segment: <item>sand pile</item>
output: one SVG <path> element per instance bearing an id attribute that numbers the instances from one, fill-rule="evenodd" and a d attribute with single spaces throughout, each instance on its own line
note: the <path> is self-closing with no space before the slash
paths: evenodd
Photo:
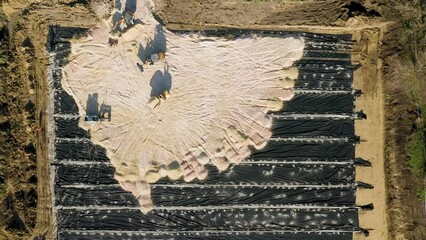
<path id="1" fill-rule="evenodd" d="M 271 135 L 271 120 L 265 113 L 281 109 L 283 102 L 293 97 L 293 81 L 298 71 L 290 66 L 302 56 L 304 44 L 302 39 L 289 36 L 247 35 L 232 40 L 216 37 L 207 37 L 197 33 L 189 34 L 175 34 L 164 29 L 151 15 L 152 3 L 139 0 L 135 14 L 136 24 L 130 28 L 125 27 L 115 46 L 108 46 L 111 28 L 117 19 L 117 12 L 113 17 L 91 29 L 87 38 L 76 40 L 73 45 L 69 64 L 63 68 L 63 87 L 75 98 L 80 110 L 81 119 L 80 126 L 91 131 L 92 141 L 107 149 L 107 154 L 116 169 L 116 178 L 124 189 L 132 192 L 141 204 L 141 210 L 146 212 L 152 208 L 149 183 L 154 183 L 164 176 L 174 180 L 183 177 L 187 182 L 196 179 L 206 179 L 208 175 L 203 165 L 211 163 L 223 171 L 232 163 L 238 163 L 249 156 L 252 148 L 260 149 L 264 147 Z M 84 123 L 84 115 L 99 114 L 99 109 L 110 109 L 111 119 L 93 123 Z M 165 51 L 165 59 L 159 60 L 152 65 L 143 63 L 153 54 Z M 154 107 L 148 102 L 165 91 L 170 91 L 170 96 Z M 129 6 L 123 0 L 120 12 Z M 93 104 L 93 93 L 97 97 Z"/>

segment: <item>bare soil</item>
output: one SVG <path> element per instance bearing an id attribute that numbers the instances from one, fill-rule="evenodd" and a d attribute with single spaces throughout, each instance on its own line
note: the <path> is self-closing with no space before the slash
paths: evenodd
<path id="1" fill-rule="evenodd" d="M 386 78 L 384 82 L 385 114 L 385 158 L 386 160 L 385 169 L 387 196 L 386 197 L 390 239 L 426 239 L 426 210 L 423 203 L 417 198 L 417 194 L 421 189 L 424 184 L 414 177 L 408 166 L 408 157 L 406 149 L 408 138 L 415 130 L 415 123 L 417 119 L 416 108 L 413 103 L 402 90 L 400 75 L 394 71 L 396 63 L 395 59 L 400 51 L 395 43 L 402 38 L 400 31 L 387 31 L 383 38 L 384 45 L 381 52 L 383 57 L 383 74 Z M 401 29 L 396 22 L 391 29 Z"/>
<path id="2" fill-rule="evenodd" d="M 49 166 L 47 155 L 46 119 L 47 75 L 48 56 L 46 50 L 46 44 L 49 25 L 78 26 L 91 26 L 95 17 L 89 10 L 88 6 L 46 1 L 42 3 L 29 3 L 29 1 L 12 1 L 3 4 L 3 10 L 9 18 L 8 26 L 9 40 L 9 46 L 13 59 L 4 71 L 6 89 L 4 98 L 7 105 L 5 115 L 12 126 L 6 134 L 12 145 L 3 145 L 4 166 L 9 174 L 5 177 L 6 187 L 6 199 L 1 207 L 0 212 L 4 214 L 0 235 L 0 239 L 21 239 L 33 236 L 47 236 L 51 235 L 52 214 L 51 209 L 52 201 L 50 189 Z M 31 193 L 35 194 L 36 200 L 29 204 L 27 200 Z M 18 227 L 6 228 L 11 222 Z M 27 107 L 29 100 L 33 104 L 31 108 Z"/>
<path id="3" fill-rule="evenodd" d="M 375 208 L 371 211 L 360 211 L 360 226 L 369 231 L 369 237 L 359 234 L 356 239 L 389 239 L 387 228 L 386 209 L 385 174 L 384 169 L 385 160 L 384 155 L 384 111 L 383 80 L 381 74 L 382 63 L 379 57 L 379 43 L 381 40 L 381 34 L 385 29 L 381 28 L 375 28 L 367 29 L 354 33 L 353 37 L 356 42 L 354 46 L 352 59 L 354 63 L 360 64 L 360 68 L 355 71 L 354 76 L 354 88 L 363 90 L 363 95 L 357 98 L 355 104 L 357 112 L 361 110 L 367 115 L 367 120 L 355 121 L 355 127 L 356 135 L 361 136 L 361 142 L 356 148 L 356 156 L 371 161 L 372 167 L 360 167 L 356 168 L 356 180 L 373 185 L 374 189 L 357 189 L 357 205 L 366 205 L 372 203 Z"/>
<path id="4" fill-rule="evenodd" d="M 190 1 L 172 0 L 156 0 L 158 17 L 171 29 L 239 28 L 320 31 L 331 33 L 354 33 L 354 38 L 358 41 L 354 49 L 354 61 L 361 62 L 361 67 L 355 74 L 355 87 L 362 89 L 365 93 L 356 103 L 358 109 L 363 109 L 369 117 L 366 121 L 357 123 L 356 130 L 363 141 L 357 148 L 357 155 L 372 161 L 373 167 L 357 169 L 357 179 L 375 185 L 374 190 L 359 190 L 357 196 L 359 204 L 374 203 L 375 207 L 373 211 L 359 214 L 361 227 L 371 230 L 369 239 L 426 239 L 426 227 L 422 211 L 423 207 L 416 197 L 416 183 L 407 166 L 407 157 L 404 147 L 408 136 L 413 130 L 411 123 L 415 121 L 413 106 L 405 96 L 394 87 L 390 71 L 399 48 L 398 26 L 388 26 L 378 23 L 385 20 L 380 15 L 392 16 L 391 11 L 383 7 L 383 1 L 368 0 L 307 0 L 301 1 L 197 0 Z M 0 192 L 0 239 L 26 239 L 44 235 L 51 240 L 52 208 L 47 150 L 46 122 L 47 74 L 48 55 L 46 51 L 46 42 L 49 25 L 90 27 L 98 20 L 93 11 L 106 13 L 99 3 L 113 5 L 111 0 L 4 0 L 1 8 L 8 20 L 9 45 L 2 44 L 1 48 L 11 50 L 11 59 L 6 67 L 1 66 L 0 97 Z M 357 239 L 364 239 L 363 235 L 358 235 Z M 36 127 L 41 129 L 38 133 Z"/>

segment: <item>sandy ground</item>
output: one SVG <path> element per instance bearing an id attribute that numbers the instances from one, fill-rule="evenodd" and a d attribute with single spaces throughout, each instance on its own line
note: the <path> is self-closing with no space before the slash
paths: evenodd
<path id="1" fill-rule="evenodd" d="M 357 194 L 357 204 L 362 205 L 370 203 L 374 204 L 375 210 L 360 213 L 360 226 L 370 231 L 370 236 L 367 238 L 359 234 L 357 239 L 424 239 L 426 235 L 426 224 L 423 213 L 423 207 L 416 197 L 415 182 L 407 166 L 404 139 L 409 133 L 407 122 L 413 122 L 408 114 L 404 114 L 411 107 L 404 98 L 404 94 L 398 93 L 388 94 L 393 88 L 390 76 L 384 75 L 384 67 L 390 68 L 384 64 L 383 55 L 395 50 L 395 46 L 391 44 L 398 35 L 392 32 L 393 25 L 389 24 L 378 28 L 366 29 L 355 34 L 353 38 L 357 41 L 354 47 L 353 61 L 361 63 L 361 67 L 355 73 L 354 87 L 363 90 L 364 95 L 356 100 L 356 109 L 364 111 L 369 116 L 367 120 L 357 122 L 355 127 L 357 135 L 361 136 L 361 143 L 356 149 L 357 156 L 371 161 L 373 167 L 357 168 L 356 179 L 373 185 L 375 189 L 358 189 Z"/>
<path id="2" fill-rule="evenodd" d="M 368 211 L 360 212 L 359 217 L 361 227 L 368 230 L 370 235 L 366 237 L 360 234 L 354 239 L 368 239 L 381 240 L 388 239 L 387 230 L 386 198 L 385 185 L 385 175 L 384 166 L 385 162 L 384 153 L 384 106 L 383 83 L 381 72 L 381 59 L 379 58 L 378 47 L 380 39 L 380 28 L 362 30 L 353 35 L 356 42 L 354 49 L 353 61 L 362 65 L 354 74 L 354 88 L 363 90 L 363 95 L 355 100 L 356 111 L 363 110 L 367 116 L 367 120 L 356 121 L 355 128 L 355 134 L 361 137 L 361 142 L 356 148 L 356 156 L 370 161 L 373 167 L 356 167 L 356 180 L 367 183 L 372 184 L 375 189 L 358 189 L 356 194 L 358 205 L 374 204 L 374 210 Z"/>
<path id="3" fill-rule="evenodd" d="M 272 119 L 267 116 L 267 112 L 282 109 L 282 102 L 293 97 L 292 85 L 294 81 L 287 73 L 294 62 L 302 57 L 304 44 L 302 39 L 290 35 L 281 37 L 256 35 L 252 34 L 234 39 L 203 36 L 199 34 L 176 34 L 164 29 L 150 14 L 151 1 L 138 1 L 134 19 L 142 19 L 143 24 L 137 24 L 124 32 L 118 39 L 118 44 L 112 47 L 107 44 L 113 24 L 112 18 L 90 29 L 89 37 L 77 40 L 72 47 L 71 62 L 63 68 L 63 88 L 75 98 L 80 110 L 80 127 L 91 131 L 91 141 L 106 148 L 108 157 L 116 169 L 115 177 L 125 189 L 132 192 L 139 201 L 142 211 L 146 212 L 152 208 L 148 183 L 153 183 L 164 177 L 176 180 L 182 176 L 188 182 L 194 179 L 206 179 L 207 173 L 203 166 L 210 162 L 225 171 L 231 163 L 238 163 L 251 154 L 250 148 L 263 149 L 271 135 Z M 96 114 L 101 103 L 111 109 L 111 119 L 95 123 L 84 122 L 85 115 Z M 151 54 L 167 50 L 165 59 L 152 65 L 143 63 Z M 164 91 L 170 91 L 170 97 L 156 106 L 159 100 L 155 98 Z M 95 94 L 97 102 L 92 104 L 88 99 L 89 94 Z M 124 11 L 124 0 L 118 13 Z M 181 168 L 173 167 L 176 161 Z"/>

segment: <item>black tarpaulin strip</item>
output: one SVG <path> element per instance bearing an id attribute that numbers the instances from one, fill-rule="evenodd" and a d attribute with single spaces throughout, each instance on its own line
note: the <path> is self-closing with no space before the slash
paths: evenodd
<path id="1" fill-rule="evenodd" d="M 85 33 L 87 30 L 86 28 L 72 27 L 54 27 L 53 30 L 54 39 L 55 43 L 65 42 L 70 40 L 74 35 L 81 34 Z"/>
<path id="2" fill-rule="evenodd" d="M 308 80 L 300 79 L 296 81 L 295 86 L 296 89 L 315 90 L 327 90 L 331 89 L 346 90 L 352 90 L 352 82 L 350 81 L 344 81 L 346 82 L 338 81 L 314 81 Z"/>
<path id="3" fill-rule="evenodd" d="M 270 186 L 207 186 L 198 186 L 194 187 L 186 186 L 153 186 L 151 190 L 151 196 L 155 207 L 195 207 L 222 206 L 237 207 L 240 205 L 266 205 L 270 206 L 307 204 L 317 206 L 355 206 L 355 187 L 333 188 L 286 188 Z M 118 185 L 105 186 L 85 188 L 77 187 L 55 187 L 56 201 L 56 205 L 69 206 L 109 206 L 138 207 L 139 205 L 137 201 L 130 192 L 126 192 Z"/>
<path id="4" fill-rule="evenodd" d="M 55 158 L 58 160 L 67 160 L 90 161 L 96 161 L 105 162 L 109 161 L 106 155 L 106 150 L 100 146 L 92 143 L 88 141 L 73 141 L 57 140 L 55 144 L 56 154 Z"/>
<path id="5" fill-rule="evenodd" d="M 303 37 L 312 41 L 325 42 L 344 42 L 351 43 L 352 41 L 352 35 L 350 34 L 333 34 L 319 33 L 303 32 L 301 33 L 299 32 Z"/>
<path id="6" fill-rule="evenodd" d="M 255 150 L 249 158 L 254 160 L 275 159 L 289 159 L 297 157 L 324 159 L 349 158 L 351 159 L 355 157 L 355 146 L 351 143 L 326 143 L 328 142 L 320 143 L 292 143 L 277 141 L 270 141 L 266 147 L 260 150 Z"/>
<path id="7" fill-rule="evenodd" d="M 249 164 L 233 165 L 231 168 L 221 172 L 213 165 L 207 165 L 205 166 L 209 174 L 206 180 L 195 180 L 190 183 L 203 184 L 305 184 L 309 185 L 324 184 L 341 184 L 352 183 L 354 180 L 354 163 L 342 164 L 285 164 L 251 163 Z M 114 167 L 101 164 L 88 165 L 70 165 L 60 165 L 56 167 L 57 171 L 56 182 L 63 185 L 80 184 L 117 184 L 117 181 L 113 178 L 115 171 Z M 159 180 L 158 184 L 182 184 L 186 182 L 182 179 L 170 181 L 167 177 Z"/>
<path id="8" fill-rule="evenodd" d="M 54 106 L 54 113 L 57 114 L 75 114 L 77 115 L 79 113 L 78 108 L 74 99 L 65 91 L 57 90 L 56 92 L 55 90 L 54 101 L 55 101 Z"/>
<path id="9" fill-rule="evenodd" d="M 317 50 L 330 51 L 350 51 L 352 47 L 350 44 L 332 43 L 323 43 L 319 42 L 305 41 L 305 44 L 304 51 L 313 51 Z"/>
<path id="10" fill-rule="evenodd" d="M 71 51 L 71 43 L 69 42 L 61 42 L 63 43 L 59 43 L 55 45 L 55 51 L 57 57 L 58 53 L 60 55 L 63 53 L 69 54 Z"/>
<path id="11" fill-rule="evenodd" d="M 353 74 L 346 71 L 340 71 L 332 73 L 321 73 L 310 71 L 306 71 L 300 70 L 298 76 L 297 81 L 303 81 L 307 82 L 320 81 L 331 83 L 331 82 L 340 83 L 344 83 L 353 82 Z"/>
<path id="12" fill-rule="evenodd" d="M 278 113 L 286 112 L 295 113 L 314 113 L 318 114 L 327 113 L 353 113 L 353 104 L 355 100 L 354 96 L 350 93 L 346 94 L 335 94 L 313 93 L 303 93 L 301 94 L 297 94 L 289 101 L 285 103 L 283 110 L 279 111 Z"/>
<path id="13" fill-rule="evenodd" d="M 283 163 L 293 163 L 297 164 L 311 162 L 321 163 L 334 164 L 340 164 L 344 163 L 344 164 L 348 163 L 353 164 L 354 160 L 354 158 L 344 158 L 346 157 L 338 158 L 331 158 L 311 157 L 287 157 L 279 159 L 272 158 L 256 159 L 252 159 L 248 158 L 248 160 L 245 160 L 251 163 L 262 162 Z"/>
<path id="14" fill-rule="evenodd" d="M 233 165 L 228 169 L 221 172 L 213 165 L 205 165 L 206 168 L 209 174 L 206 180 L 197 180 L 191 181 L 191 183 L 208 185 L 209 184 L 268 184 L 272 185 L 285 184 L 302 184 L 311 185 L 346 184 L 354 182 L 354 164 L 341 164 L 337 165 L 329 164 L 281 164 L 259 163 L 244 163 L 246 164 Z M 182 179 L 176 180 L 170 180 L 167 178 L 159 180 L 158 184 L 183 184 L 186 182 Z"/>
<path id="15" fill-rule="evenodd" d="M 65 49 L 59 52 L 56 52 L 54 59 L 54 63 L 55 67 L 62 67 L 66 65 L 69 61 L 68 60 L 68 56 L 71 52 L 71 50 L 66 48 L 63 48 Z"/>
<path id="16" fill-rule="evenodd" d="M 348 74 L 352 75 L 353 73 L 352 67 L 351 65 L 345 66 L 343 67 L 339 66 L 336 68 L 332 68 L 333 66 L 328 67 L 312 66 L 307 65 L 299 67 L 299 73 L 302 73 L 311 75 L 316 74 L 316 76 L 321 76 L 322 74 L 330 76 L 330 78 L 332 77 L 336 78 L 337 77 L 343 78 L 343 76 L 347 76 Z"/>
<path id="17" fill-rule="evenodd" d="M 309 59 L 303 58 L 299 60 L 298 60 L 294 65 L 298 67 L 301 70 L 306 69 L 304 68 L 311 69 L 315 68 L 320 70 L 329 68 L 337 70 L 340 69 L 344 70 L 345 69 L 353 69 L 353 66 L 350 60 L 343 60 L 341 59 L 337 60 L 317 59 Z"/>
<path id="18" fill-rule="evenodd" d="M 79 118 L 70 119 L 70 118 L 66 119 L 58 117 L 55 117 L 56 130 L 55 131 L 56 137 L 61 138 L 89 138 L 89 134 L 83 129 L 78 126 Z"/>
<path id="19" fill-rule="evenodd" d="M 114 178 L 115 169 L 113 166 L 101 164 L 85 165 L 69 165 L 60 165 L 56 167 L 56 183 L 63 185 L 78 184 L 87 184 L 91 185 L 104 184 L 119 184 Z"/>
<path id="20" fill-rule="evenodd" d="M 344 209 L 340 210 L 320 209 L 283 209 L 263 208 L 253 209 L 221 209 L 199 210 L 153 210 L 146 214 L 137 209 L 133 210 L 121 209 L 96 210 L 96 209 L 83 210 L 65 209 L 58 209 L 58 225 L 60 229 L 104 230 L 141 231 L 192 231 L 215 230 L 251 230 L 255 229 L 259 231 L 284 230 L 315 230 L 334 229 L 350 231 L 354 231 L 358 229 L 358 216 L 357 209 Z"/>
<path id="21" fill-rule="evenodd" d="M 194 233 L 177 232 L 173 233 L 146 232 L 142 233 L 129 232 L 111 233 L 107 232 L 99 233 L 92 233 L 88 232 L 76 233 L 60 231 L 59 234 L 59 239 L 64 240 L 139 240 L 143 239 L 150 240 L 171 239 L 200 240 L 223 240 L 227 239 L 232 240 L 266 240 L 264 239 L 273 240 L 352 240 L 352 233 L 348 232 L 328 233 L 327 232 L 317 233 L 313 232 L 309 233 L 299 232 L 295 233 L 289 232 L 261 232 L 257 231 L 251 232 L 226 232 L 222 231 L 217 233 L 200 232 Z"/>
<path id="22" fill-rule="evenodd" d="M 53 69 L 52 72 L 52 80 L 51 87 L 56 90 L 62 90 L 61 82 L 62 78 L 62 70 L 58 69 Z"/>
<path id="23" fill-rule="evenodd" d="M 119 185 L 115 186 L 89 188 L 67 187 L 67 188 L 56 185 L 55 187 L 56 205 L 69 206 L 91 206 L 95 205 L 104 206 L 125 206 L 132 207 L 139 206 L 137 199 L 129 192 L 122 189 Z"/>
<path id="24" fill-rule="evenodd" d="M 296 120 L 278 118 L 273 120 L 273 125 L 271 130 L 273 134 L 272 136 L 273 138 L 282 137 L 293 137 L 297 136 L 312 137 L 316 136 L 339 137 L 354 137 L 354 120 L 350 119 L 332 120 L 321 120 L 317 119 L 307 120 L 302 120 L 294 119 Z"/>
<path id="25" fill-rule="evenodd" d="M 306 51 L 305 49 L 303 56 L 307 58 L 324 58 L 331 59 L 329 58 L 338 59 L 345 59 L 349 60 L 351 57 L 351 56 L 349 52 L 345 52 L 327 51 L 316 50 L 314 51 Z"/>
<path id="26" fill-rule="evenodd" d="M 151 191 L 151 195 L 155 206 L 165 206 L 169 207 L 178 206 L 229 206 L 240 205 L 263 204 L 270 206 L 292 204 L 309 204 L 317 206 L 347 206 L 355 204 L 355 188 L 319 189 L 303 189 L 299 188 L 293 189 L 269 187 L 242 187 L 238 186 L 232 187 L 221 187 L 188 188 L 162 187 L 153 187 Z"/>

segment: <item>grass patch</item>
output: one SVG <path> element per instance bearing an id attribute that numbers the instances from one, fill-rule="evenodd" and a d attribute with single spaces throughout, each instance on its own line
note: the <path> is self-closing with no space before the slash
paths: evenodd
<path id="1" fill-rule="evenodd" d="M 422 136 L 422 130 L 424 129 L 418 129 L 414 134 L 410 136 L 409 141 L 406 147 L 409 158 L 408 164 L 412 172 L 416 177 L 421 178 L 424 176 L 425 170 L 426 165 L 424 156 L 424 144 Z"/>
<path id="2" fill-rule="evenodd" d="M 2 65 L 6 64 L 9 60 L 9 56 L 7 54 L 4 54 L 0 55 L 0 65 Z"/>
<path id="3" fill-rule="evenodd" d="M 419 110 L 418 114 L 418 118 L 419 122 L 417 123 L 418 127 L 416 131 L 409 137 L 409 140 L 406 146 L 407 152 L 409 158 L 408 165 L 413 175 L 421 182 L 423 181 L 423 185 L 420 191 L 417 192 L 417 197 L 421 202 L 425 202 L 426 185 L 424 184 L 425 180 L 426 166 L 426 125 L 425 121 L 426 117 L 426 105 L 423 105 L 417 109 Z"/>
<path id="4" fill-rule="evenodd" d="M 416 122 L 406 122 L 413 126 L 414 131 L 407 139 L 407 143 L 405 147 L 409 159 L 407 164 L 413 175 L 416 177 L 418 185 L 412 187 L 421 190 L 417 192 L 417 197 L 423 202 L 425 201 L 426 183 L 425 174 L 426 168 L 425 151 L 426 139 L 425 135 L 426 131 L 426 31 L 426 2 L 415 0 L 390 0 L 385 2 L 390 9 L 391 16 L 387 17 L 392 20 L 396 16 L 401 24 L 403 31 L 400 41 L 402 49 L 400 56 L 394 69 L 394 84 L 406 93 L 413 105 L 417 106 L 417 118 Z"/>
<path id="5" fill-rule="evenodd" d="M 417 192 L 417 197 L 421 202 L 425 202 L 426 200 L 426 188 L 421 189 L 423 190 Z"/>
<path id="6" fill-rule="evenodd" d="M 406 146 L 406 150 L 409 157 L 408 165 L 414 175 L 421 181 L 424 177 L 426 168 L 425 155 L 425 132 L 426 128 L 425 124 L 426 116 L 426 27 L 426 4 L 420 1 L 410 0 L 391 0 L 389 6 L 393 6 L 394 12 L 398 13 L 401 24 L 403 28 L 403 34 L 401 40 L 401 44 L 403 50 L 395 67 L 394 71 L 396 82 L 415 106 L 417 106 L 417 122 L 408 124 L 413 124 L 415 130 L 411 136 L 408 136 L 408 141 Z"/>

